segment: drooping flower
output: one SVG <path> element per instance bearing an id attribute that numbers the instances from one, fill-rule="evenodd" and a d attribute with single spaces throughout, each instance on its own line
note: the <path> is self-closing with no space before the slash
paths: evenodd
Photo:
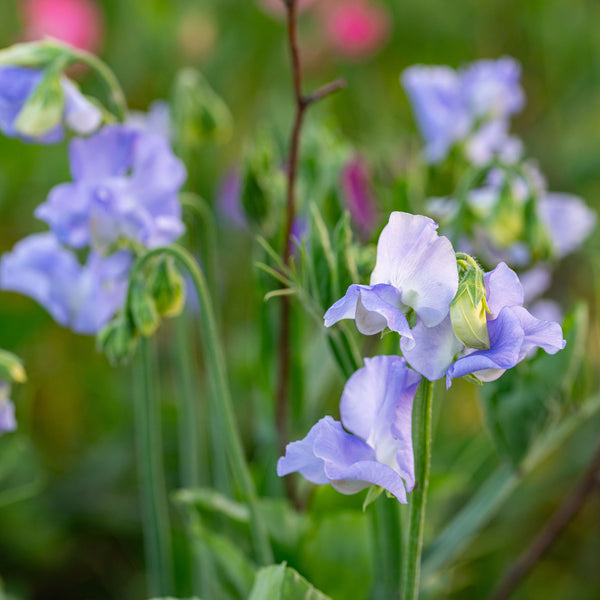
<path id="1" fill-rule="evenodd" d="M 63 247 L 51 233 L 32 234 L 17 243 L 11 252 L 5 253 L 0 261 L 0 287 L 5 290 L 14 291 L 31 297 L 44 307 L 58 323 L 78 333 L 93 334 L 103 327 L 124 303 L 132 257 L 128 251 L 118 251 L 105 258 L 92 251 L 83 267 L 71 251 Z"/>
<path id="2" fill-rule="evenodd" d="M 310 481 L 319 484 L 330 484 L 343 494 L 353 494 L 373 484 L 388 489 L 402 504 L 407 502 L 406 493 L 412 491 L 415 484 L 414 463 L 411 432 L 412 428 L 412 405 L 421 377 L 407 367 L 403 359 L 396 356 L 379 356 L 365 359 L 365 365 L 351 376 L 345 386 L 340 405 L 341 423 L 328 416 L 322 419 L 314 426 L 303 440 L 288 444 L 285 455 L 278 460 L 277 470 L 279 477 L 297 471 Z"/>
<path id="3" fill-rule="evenodd" d="M 351 158 L 345 165 L 342 170 L 341 179 L 342 189 L 346 205 L 354 222 L 364 236 L 368 236 L 372 231 L 376 217 L 375 212 L 375 202 L 372 193 L 368 169 L 364 161 L 360 156 L 356 155 Z"/>
<path id="4" fill-rule="evenodd" d="M 520 66 L 513 58 L 504 57 L 496 60 L 480 60 L 459 71 L 443 66 L 431 66 L 417 65 L 410 67 L 403 72 L 401 80 L 413 107 L 419 129 L 426 143 L 425 153 L 428 160 L 435 163 L 443 160 L 454 145 L 464 143 L 467 157 L 476 164 L 488 162 L 495 155 L 514 160 L 519 157 L 521 146 L 518 140 L 508 135 L 509 117 L 524 106 L 524 95 L 519 83 L 520 75 Z"/>
<path id="5" fill-rule="evenodd" d="M 523 289 L 516 274 L 505 263 L 501 263 L 492 271 L 484 275 L 488 311 L 487 318 L 487 329 L 489 337 L 489 348 L 481 349 L 465 346 L 455 335 L 450 314 L 436 327 L 427 327 L 419 321 L 412 331 L 414 342 L 408 345 L 405 339 L 401 340 L 402 353 L 412 368 L 432 381 L 445 376 L 448 388 L 454 378 L 472 374 L 482 381 L 492 381 L 523 360 L 532 349 L 539 347 L 553 355 L 565 346 L 560 325 L 556 322 L 539 320 L 529 313 L 523 306 Z"/>
<path id="6" fill-rule="evenodd" d="M 388 39 L 391 22 L 387 11 L 380 5 L 364 0 L 344 0 L 325 3 L 322 8 L 323 24 L 326 40 L 336 54 L 344 58 L 352 60 L 363 60 L 378 52 Z"/>
<path id="7" fill-rule="evenodd" d="M 436 232 L 437 224 L 427 217 L 394 211 L 378 240 L 376 265 L 368 285 L 353 284 L 348 289 L 345 296 L 334 304 L 325 314 L 325 325 L 329 327 L 341 319 L 354 318 L 358 329 L 361 333 L 368 335 L 382 331 L 386 326 L 404 336 L 408 345 L 412 344 L 412 334 L 405 314 L 412 309 L 427 327 L 438 325 L 446 316 L 458 287 L 458 274 L 455 253 L 449 240 Z"/>
<path id="8" fill-rule="evenodd" d="M 92 0 L 23 0 L 19 3 L 24 21 L 24 33 L 26 40 L 31 41 L 50 37 L 60 40 L 78 48 L 97 53 L 101 45 L 103 36 L 103 19 L 99 5 Z"/>
<path id="9" fill-rule="evenodd" d="M 170 244 L 184 232 L 178 193 L 185 178 L 185 167 L 173 153 L 166 139 L 160 135 L 143 132 L 126 125 L 110 125 L 88 139 L 73 139 L 70 145 L 70 164 L 74 182 L 57 185 L 51 191 L 46 201 L 36 209 L 36 216 L 49 224 L 54 233 L 61 242 L 75 248 L 81 248 L 88 245 L 100 253 L 106 253 L 121 245 L 140 245 L 149 248 Z"/>
<path id="10" fill-rule="evenodd" d="M 15 137 L 30 143 L 51 144 L 61 141 L 64 136 L 64 125 L 78 134 L 89 134 L 98 128 L 102 121 L 101 111 L 93 104 L 85 98 L 73 83 L 64 76 L 53 81 L 46 79 L 42 71 L 26 67 L 14 66 L 0 66 L 0 130 L 8 137 Z M 47 85 L 49 99 L 34 97 L 42 85 Z"/>

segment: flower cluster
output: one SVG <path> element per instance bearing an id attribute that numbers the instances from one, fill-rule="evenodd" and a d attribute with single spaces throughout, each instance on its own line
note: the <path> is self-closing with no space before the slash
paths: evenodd
<path id="1" fill-rule="evenodd" d="M 477 255 L 486 265 L 491 266 L 503 261 L 516 269 L 531 269 L 522 275 L 526 295 L 530 300 L 545 292 L 551 280 L 549 261 L 560 258 L 578 249 L 596 225 L 596 214 L 577 196 L 549 191 L 544 177 L 532 160 L 523 160 L 523 143 L 508 133 L 510 117 L 524 106 L 524 94 L 520 84 L 520 68 L 516 60 L 506 57 L 496 60 L 481 60 L 457 71 L 445 66 L 412 66 L 403 73 L 402 80 L 413 106 L 419 128 L 425 141 L 425 154 L 430 162 L 438 162 L 446 158 L 452 148 L 460 149 L 471 164 L 452 196 L 430 199 L 427 205 L 428 211 L 440 224 L 443 231 L 451 231 L 460 250 Z M 546 315 L 549 301 L 544 300 L 543 311 Z M 559 314 L 560 309 L 555 305 L 551 312 Z"/>
<path id="2" fill-rule="evenodd" d="M 497 60 L 480 60 L 458 71 L 446 66 L 430 66 L 416 65 L 405 70 L 401 79 L 412 103 L 419 129 L 426 143 L 425 152 L 427 159 L 434 163 L 442 161 L 455 145 L 462 145 L 469 160 L 477 164 L 487 163 L 494 155 L 513 160 L 520 156 L 521 142 L 508 134 L 510 117 L 522 109 L 525 99 L 520 84 L 520 66 L 513 58 L 504 57 Z"/>
<path id="3" fill-rule="evenodd" d="M 50 232 L 31 235 L 21 241 L 0 260 L 0 287 L 30 296 L 46 308 L 56 321 L 78 333 L 95 334 L 108 322 L 124 303 L 133 255 L 145 249 L 170 244 L 184 232 L 178 195 L 186 175 L 184 165 L 174 154 L 165 136 L 134 124 L 107 125 L 91 136 L 72 139 L 69 146 L 70 165 L 73 181 L 55 186 L 44 203 L 37 207 L 35 215 L 50 226 Z M 12 102 L 0 102 L 0 125 L 7 134 L 17 131 L 24 105 L 28 106 L 43 73 L 18 67 L 0 68 L 0 92 Z M 99 111 L 84 99 L 68 80 L 63 79 L 66 101 L 64 118 L 76 131 L 88 133 L 93 121 L 90 110 Z M 61 124 L 34 140 L 41 143 L 59 140 L 63 133 Z M 4 75 L 8 86 L 1 86 Z M 69 93 L 78 94 L 69 101 Z"/>
<path id="4" fill-rule="evenodd" d="M 296 470 L 315 483 L 330 483 L 343 493 L 353 493 L 371 484 L 382 486 L 403 502 L 414 484 L 410 418 L 414 394 L 422 376 L 432 381 L 445 377 L 448 388 L 454 378 L 469 375 L 481 381 L 491 381 L 520 362 L 538 347 L 553 355 L 565 346 L 559 323 L 534 318 L 523 306 L 523 290 L 516 274 L 502 262 L 491 272 L 484 274 L 475 260 L 465 254 L 456 254 L 449 240 L 437 234 L 437 224 L 427 217 L 394 211 L 379 237 L 376 262 L 369 285 L 352 284 L 344 296 L 326 312 L 324 319 L 328 327 L 342 319 L 353 319 L 362 334 L 375 334 L 387 328 L 400 334 L 400 347 L 403 357 L 381 356 L 365 360 L 365 367 L 356 372 L 346 384 L 340 409 L 342 417 L 341 424 L 328 417 L 316 424 L 304 440 L 290 444 L 278 465 L 280 476 Z"/>

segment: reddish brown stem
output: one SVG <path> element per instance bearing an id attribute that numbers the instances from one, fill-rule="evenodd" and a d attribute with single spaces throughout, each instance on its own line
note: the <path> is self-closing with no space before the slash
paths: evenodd
<path id="1" fill-rule="evenodd" d="M 340 79 L 320 88 L 311 94 L 302 96 L 302 74 L 297 32 L 297 0 L 282 0 L 286 8 L 288 41 L 290 50 L 295 108 L 295 115 L 289 149 L 289 156 L 287 164 L 287 183 L 286 218 L 282 254 L 286 265 L 290 264 L 291 252 L 291 234 L 296 212 L 295 185 L 297 174 L 301 132 L 305 111 L 311 104 L 344 87 L 346 83 Z M 289 438 L 288 429 L 288 389 L 291 357 L 290 346 L 290 330 L 291 304 L 289 296 L 283 296 L 282 301 L 281 326 L 279 338 L 279 353 L 280 357 L 276 407 L 276 423 L 279 434 L 280 450 L 283 454 Z M 291 477 L 286 479 L 286 487 L 289 497 L 298 505 L 296 494 Z"/>
<path id="2" fill-rule="evenodd" d="M 575 517 L 583 506 L 588 496 L 598 485 L 600 481 L 600 445 L 596 451 L 584 476 L 571 492 L 525 551 L 506 573 L 488 600 L 507 600 L 529 572 L 548 550 L 563 531 Z"/>

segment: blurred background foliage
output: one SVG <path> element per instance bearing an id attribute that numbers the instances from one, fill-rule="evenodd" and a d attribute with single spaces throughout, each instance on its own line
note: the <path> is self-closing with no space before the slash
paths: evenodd
<path id="1" fill-rule="evenodd" d="M 485 2 L 474 0 L 372 0 L 386 10 L 390 34 L 379 51 L 357 60 L 332 51 L 316 17 L 309 11 L 302 16 L 300 36 L 308 90 L 335 77 L 345 77 L 349 88 L 310 110 L 305 147 L 304 181 L 310 181 L 311 161 L 330 164 L 333 188 L 339 180 L 340 157 L 355 148 L 369 163 L 382 225 L 389 210 L 404 208 L 394 183 L 414 166 L 421 144 L 398 74 L 413 63 L 460 65 L 476 59 L 511 55 L 521 62 L 527 105 L 512 125 L 548 179 L 550 189 L 575 193 L 600 210 L 600 4 L 594 0 L 512 0 Z M 0 573 L 9 597 L 37 600 L 140 598 L 143 594 L 143 561 L 134 457 L 130 375 L 128 368 L 110 368 L 90 337 L 81 337 L 59 327 L 34 301 L 9 293 L 0 294 L 1 346 L 23 357 L 31 380 L 14 391 L 20 431 L 0 438 Z M 157 98 L 169 99 L 177 71 L 186 65 L 198 68 L 230 108 L 235 123 L 230 141 L 217 148 L 207 143 L 188 156 L 188 189 L 202 195 L 218 213 L 217 196 L 224 177 L 239 167 L 251 143 L 264 138 L 275 141 L 276 162 L 284 156 L 293 111 L 288 56 L 283 23 L 252 0 L 104 0 L 98 3 L 101 35 L 97 51 L 119 77 L 132 108 L 144 110 Z M 263 295 L 275 285 L 255 270 L 252 262 L 262 258 L 252 235 L 221 216 L 217 232 L 218 264 L 215 285 L 226 339 L 233 393 L 261 493 L 282 497 L 281 483 L 274 474 L 273 389 L 273 348 L 277 320 L 276 299 L 264 304 Z M 458 564 L 429 583 L 431 598 L 484 598 L 506 567 L 525 547 L 580 475 L 597 443 L 600 417 L 593 413 L 525 478 L 514 482 L 500 510 L 483 533 L 467 544 Z M 431 539 L 468 500 L 478 485 L 502 463 L 484 426 L 484 407 L 496 401 L 493 387 L 481 404 L 473 385 L 459 380 L 448 394 L 438 394 L 427 538 Z M 362 497 L 342 497 L 328 488 L 311 492 L 312 523 L 300 528 L 305 538 L 299 555 L 283 542 L 278 553 L 334 600 L 364 597 L 375 574 L 369 561 L 367 524 L 360 516 Z M 9 250 L 19 238 L 44 228 L 31 214 L 54 184 L 69 179 L 66 146 L 38 147 L 0 137 L 0 251 Z M 596 493 L 514 598 L 594 600 L 600 596 L 600 498 Z M 297 347 L 305 348 L 294 368 L 293 440 L 303 435 L 319 416 L 334 411 L 343 383 L 315 323 L 297 309 L 294 324 Z M 563 260 L 554 279 L 553 295 L 568 309 L 580 298 L 590 307 L 583 371 L 577 371 L 573 403 L 597 392 L 599 237 L 595 234 L 580 253 Z M 177 443 L 175 436 L 176 386 L 172 376 L 171 325 L 162 327 L 158 347 L 166 378 L 162 388 L 166 459 L 170 487 L 176 489 Z M 22 40 L 25 34 L 20 0 L 0 2 L 0 47 Z M 502 382 L 504 394 L 519 394 L 514 377 L 544 378 L 549 371 L 525 363 Z M 74 72 L 86 92 L 102 96 L 103 90 L 87 71 Z M 326 122 L 334 131 L 310 134 L 310 124 Z M 183 521 L 176 522 L 176 548 L 183 545 Z M 301 183 L 301 197 L 308 203 L 314 190 Z M 528 417 L 508 411 L 509 422 Z M 181 579 L 190 579 L 182 566 Z"/>

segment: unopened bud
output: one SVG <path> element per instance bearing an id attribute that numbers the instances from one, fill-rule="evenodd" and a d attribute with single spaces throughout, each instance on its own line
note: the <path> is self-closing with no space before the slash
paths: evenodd
<path id="1" fill-rule="evenodd" d="M 490 343 L 486 317 L 487 307 L 485 296 L 486 291 L 483 272 L 473 259 L 462 263 L 467 266 L 460 279 L 458 290 L 450 309 L 450 314 L 453 331 L 457 338 L 467 347 L 480 350 L 489 349 Z"/>
<path id="2" fill-rule="evenodd" d="M 173 317 L 178 316 L 182 312 L 185 302 L 185 282 L 182 276 L 175 266 L 172 257 L 165 257 L 157 262 L 150 277 L 150 282 L 149 286 L 156 309 L 159 315 L 166 317 Z"/>
<path id="3" fill-rule="evenodd" d="M 149 337 L 156 331 L 160 323 L 159 315 L 154 300 L 149 291 L 144 281 L 140 280 L 133 283 L 131 294 L 131 300 L 129 306 L 132 320 L 137 331 L 142 335 Z"/>
<path id="4" fill-rule="evenodd" d="M 97 346 L 99 351 L 103 351 L 112 365 L 126 362 L 130 359 L 134 352 L 137 341 L 132 328 L 127 319 L 123 315 L 119 315 L 111 321 L 98 333 L 97 340 Z"/>
<path id="5" fill-rule="evenodd" d="M 0 379 L 20 383 L 26 382 L 26 373 L 21 360 L 16 355 L 4 350 L 0 350 Z"/>
<path id="6" fill-rule="evenodd" d="M 65 106 L 65 97 L 59 74 L 50 68 L 43 76 L 40 82 L 27 100 L 20 112 L 15 122 L 15 129 L 22 135 L 29 137 L 39 137 L 44 135 L 61 123 Z"/>

